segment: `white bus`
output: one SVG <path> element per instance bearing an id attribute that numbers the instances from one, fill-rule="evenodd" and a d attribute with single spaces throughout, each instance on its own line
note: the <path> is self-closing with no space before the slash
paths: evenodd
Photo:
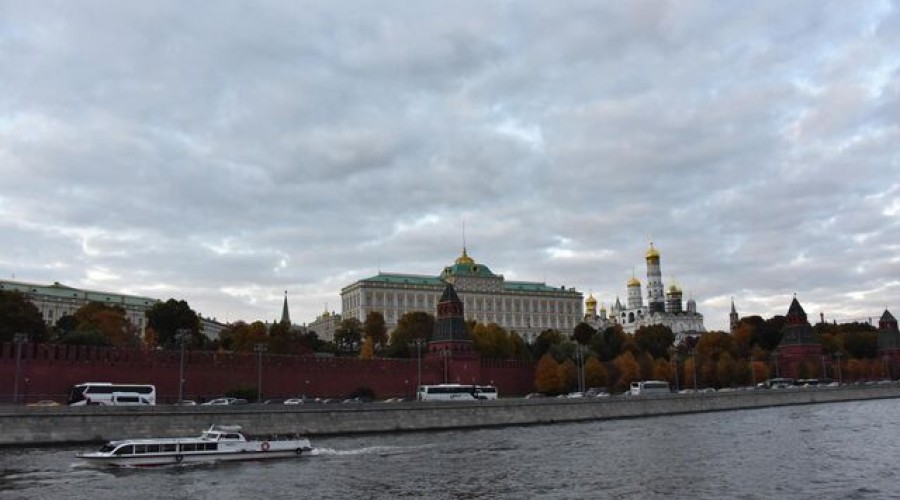
<path id="1" fill-rule="evenodd" d="M 154 385 L 144 384 L 115 384 L 107 382 L 88 382 L 73 386 L 70 390 L 68 404 L 72 406 L 97 405 L 156 405 L 156 390 Z"/>
<path id="2" fill-rule="evenodd" d="M 496 386 L 486 385 L 439 384 L 437 385 L 423 385 L 419 386 L 418 397 L 419 401 L 464 401 L 487 400 L 496 400 L 498 397 L 498 392 Z"/>
<path id="3" fill-rule="evenodd" d="M 631 383 L 629 395 L 634 396 L 665 394 L 670 394 L 670 388 L 668 382 L 655 380 L 651 380 L 647 381 L 636 381 Z"/>

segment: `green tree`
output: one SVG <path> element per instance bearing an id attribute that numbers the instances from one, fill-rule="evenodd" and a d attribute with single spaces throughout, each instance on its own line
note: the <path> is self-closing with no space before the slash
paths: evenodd
<path id="1" fill-rule="evenodd" d="M 539 359 L 550 350 L 552 346 L 561 343 L 563 340 L 563 336 L 559 331 L 552 329 L 548 329 L 541 332 L 535 340 L 532 348 L 534 357 Z"/>
<path id="2" fill-rule="evenodd" d="M 364 336 L 372 339 L 374 345 L 380 347 L 386 345 L 388 341 L 388 335 L 384 317 L 382 313 L 378 311 L 370 311 L 367 315 L 363 326 Z"/>
<path id="3" fill-rule="evenodd" d="M 279 322 L 272 323 L 269 329 L 269 352 L 273 354 L 296 354 L 299 342 L 297 332 L 293 330 L 291 324 L 287 322 Z"/>
<path id="4" fill-rule="evenodd" d="M 651 358 L 664 358 L 668 359 L 668 349 L 674 344 L 675 336 L 669 327 L 664 325 L 650 325 L 638 328 L 634 335 L 634 340 L 640 350 L 650 355 Z"/>
<path id="5" fill-rule="evenodd" d="M 153 330 L 156 344 L 165 349 L 175 349 L 179 347 L 177 337 L 179 330 L 187 330 L 189 335 L 187 348 L 201 348 L 205 341 L 200 331 L 200 319 L 196 312 L 192 310 L 186 301 L 171 298 L 164 302 L 155 303 L 146 313 L 148 328 Z"/>
<path id="6" fill-rule="evenodd" d="M 352 351 L 357 349 L 362 339 L 363 329 L 362 323 L 357 318 L 345 318 L 339 325 L 335 332 L 335 342 L 341 351 Z"/>
<path id="7" fill-rule="evenodd" d="M 504 329 L 495 323 L 491 323 L 486 325 L 480 323 L 475 325 L 472 331 L 473 348 L 480 353 L 483 358 L 492 359 L 508 359 L 512 357 L 510 353 L 508 334 Z"/>
<path id="8" fill-rule="evenodd" d="M 718 384 L 718 387 L 731 387 L 735 384 L 738 377 L 736 372 L 737 366 L 734 358 L 729 352 L 723 352 L 719 358 L 716 365 L 716 376 Z"/>
<path id="9" fill-rule="evenodd" d="M 509 346 L 511 358 L 526 361 L 531 361 L 531 353 L 524 339 L 516 332 L 509 332 Z"/>
<path id="10" fill-rule="evenodd" d="M 16 333 L 26 333 L 30 341 L 36 342 L 43 341 L 46 337 L 47 329 L 39 310 L 22 294 L 16 291 L 0 291 L 0 342 L 12 342 Z"/>
<path id="11" fill-rule="evenodd" d="M 593 327 L 588 324 L 584 322 L 581 322 L 577 325 L 576 325 L 573 331 L 573 337 L 576 341 L 582 345 L 587 345 L 591 340 L 596 333 L 596 331 Z"/>
<path id="12" fill-rule="evenodd" d="M 622 353 L 627 341 L 627 336 L 621 326 L 616 324 L 593 336 L 590 342 L 590 348 L 597 353 L 601 361 L 606 362 L 611 361 L 617 357 Z"/>
<path id="13" fill-rule="evenodd" d="M 415 357 L 417 354 L 415 344 L 413 343 L 415 339 L 422 339 L 424 342 L 430 339 L 434 331 L 435 319 L 433 315 L 419 311 L 405 313 L 399 320 L 397 325 L 391 333 L 388 350 L 388 355 L 392 357 L 405 358 Z M 421 348 L 423 353 L 425 349 L 424 343 Z"/>

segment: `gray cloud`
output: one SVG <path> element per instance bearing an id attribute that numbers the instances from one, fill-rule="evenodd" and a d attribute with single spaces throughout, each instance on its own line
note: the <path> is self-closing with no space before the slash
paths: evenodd
<path id="1" fill-rule="evenodd" d="M 457 256 L 465 220 L 470 254 L 507 277 L 576 287 L 608 303 L 621 294 L 632 271 L 644 275 L 643 253 L 651 236 L 663 253 L 663 273 L 693 295 L 712 328 L 724 328 L 732 295 L 743 313 L 783 314 L 794 291 L 810 312 L 838 318 L 868 317 L 898 305 L 898 153 L 900 98 L 896 2 L 870 2 L 847 9 L 845 2 L 626 2 L 500 3 L 429 5 L 360 2 L 299 4 L 219 2 L 214 9 L 201 4 L 17 3 L 0 6 L 0 228 L 7 244 L 0 247 L 0 272 L 26 281 L 52 282 L 188 300 L 200 313 L 228 320 L 277 317 L 283 290 L 289 290 L 293 319 L 309 321 L 326 307 L 339 309 L 339 288 L 381 270 L 435 275 Z"/>

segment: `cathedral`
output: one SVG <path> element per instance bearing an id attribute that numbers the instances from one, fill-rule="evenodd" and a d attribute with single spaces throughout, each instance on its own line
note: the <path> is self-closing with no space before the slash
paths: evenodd
<path id="1" fill-rule="evenodd" d="M 683 292 L 675 283 L 665 289 L 662 279 L 659 251 L 652 244 L 646 253 L 647 273 L 647 301 L 645 305 L 641 281 L 633 276 L 627 283 L 627 303 L 623 305 L 618 297 L 609 311 L 602 304 L 598 314 L 597 301 L 591 293 L 585 303 L 586 307 L 584 321 L 596 329 L 601 330 L 616 324 L 621 325 L 626 333 L 632 334 L 640 327 L 654 325 L 663 325 L 669 327 L 676 336 L 676 343 L 681 342 L 685 337 L 698 335 L 706 331 L 703 322 L 703 316 L 696 311 L 696 302 L 691 298 L 686 303 L 686 307 L 682 306 Z"/>

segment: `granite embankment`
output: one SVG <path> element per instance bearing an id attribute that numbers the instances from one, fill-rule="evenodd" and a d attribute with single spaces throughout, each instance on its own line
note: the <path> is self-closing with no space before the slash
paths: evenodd
<path id="1" fill-rule="evenodd" d="M 238 424 L 251 434 L 298 432 L 311 436 L 362 433 L 378 433 L 545 424 L 749 409 L 777 406 L 827 403 L 900 397 L 900 385 L 887 384 L 833 388 L 742 391 L 640 398 L 620 397 L 570 400 L 550 398 L 532 400 L 516 399 L 471 403 L 400 403 L 277 405 L 204 406 L 186 407 L 160 406 L 146 408 L 124 407 L 0 407 L 0 446 L 20 446 L 99 442 L 112 439 L 163 436 L 195 435 L 211 424 Z"/>

